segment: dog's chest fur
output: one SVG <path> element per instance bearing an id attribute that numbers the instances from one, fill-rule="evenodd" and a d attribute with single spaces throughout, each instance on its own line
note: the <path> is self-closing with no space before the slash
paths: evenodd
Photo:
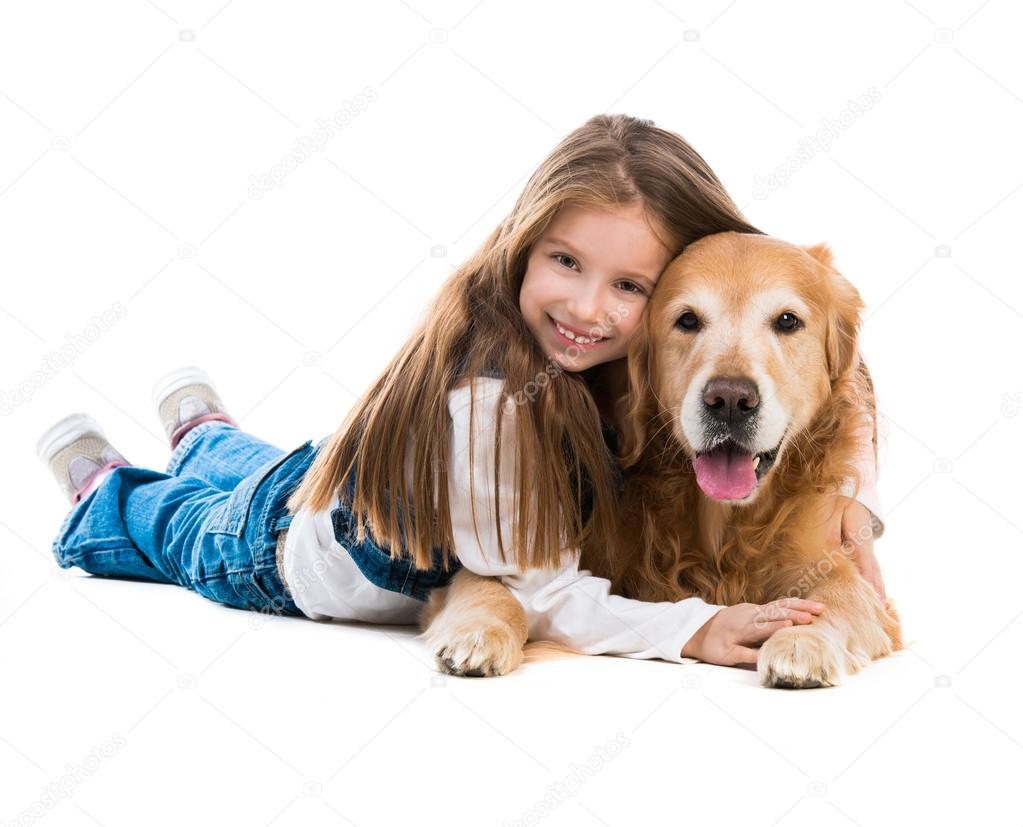
<path id="1" fill-rule="evenodd" d="M 829 568 L 849 563 L 837 550 L 837 538 L 829 538 L 828 529 L 837 500 L 829 494 L 801 496 L 793 508 L 765 490 L 754 504 L 747 506 L 724 505 L 702 496 L 691 473 L 682 472 L 669 483 L 663 474 L 646 476 L 640 473 L 630 479 L 622 502 L 620 530 L 615 543 L 603 551 L 584 549 L 584 566 L 612 580 L 620 592 L 645 600 L 679 600 L 692 595 L 717 604 L 762 603 L 787 595 L 802 596 L 816 580 L 823 559 Z"/>

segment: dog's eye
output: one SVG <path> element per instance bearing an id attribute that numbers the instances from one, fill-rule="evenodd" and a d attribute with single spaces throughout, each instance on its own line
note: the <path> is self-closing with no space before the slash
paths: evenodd
<path id="1" fill-rule="evenodd" d="M 690 311 L 686 311 L 678 318 L 675 324 L 676 328 L 688 332 L 694 332 L 700 329 L 700 320 L 694 312 Z"/>
<path id="2" fill-rule="evenodd" d="M 781 332 L 790 333 L 802 327 L 802 321 L 792 313 L 786 312 L 779 316 L 775 323 L 776 329 Z"/>

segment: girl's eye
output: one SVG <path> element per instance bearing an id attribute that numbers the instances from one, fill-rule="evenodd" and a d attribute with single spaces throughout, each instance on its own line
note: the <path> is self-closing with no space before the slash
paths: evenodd
<path id="1" fill-rule="evenodd" d="M 643 288 L 632 282 L 624 281 L 619 283 L 629 289 L 625 291 L 630 293 L 640 295 L 644 293 Z"/>
<path id="2" fill-rule="evenodd" d="M 794 314 L 790 312 L 785 312 L 776 319 L 775 326 L 778 331 L 784 333 L 791 333 L 803 326 L 802 321 Z"/>
<path id="3" fill-rule="evenodd" d="M 570 269 L 577 269 L 578 265 L 574 258 L 566 254 L 561 254 L 559 253 L 552 256 L 558 263 Z"/>

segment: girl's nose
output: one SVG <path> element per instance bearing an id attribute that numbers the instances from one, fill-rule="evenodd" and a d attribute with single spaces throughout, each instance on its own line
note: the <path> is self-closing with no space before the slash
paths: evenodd
<path id="1" fill-rule="evenodd" d="M 590 289 L 579 292 L 569 304 L 570 311 L 573 315 L 574 321 L 588 330 L 592 327 L 600 327 L 604 317 L 603 291 L 599 289 Z"/>

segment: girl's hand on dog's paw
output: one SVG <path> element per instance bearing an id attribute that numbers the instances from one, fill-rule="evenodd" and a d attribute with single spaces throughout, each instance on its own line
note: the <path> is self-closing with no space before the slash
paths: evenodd
<path id="1" fill-rule="evenodd" d="M 702 626 L 685 645 L 680 653 L 684 657 L 693 657 L 705 662 L 726 665 L 757 662 L 758 652 L 757 648 L 775 632 L 789 626 L 808 623 L 826 608 L 820 602 L 798 598 L 782 598 L 765 604 L 743 603 L 721 609 Z"/>

